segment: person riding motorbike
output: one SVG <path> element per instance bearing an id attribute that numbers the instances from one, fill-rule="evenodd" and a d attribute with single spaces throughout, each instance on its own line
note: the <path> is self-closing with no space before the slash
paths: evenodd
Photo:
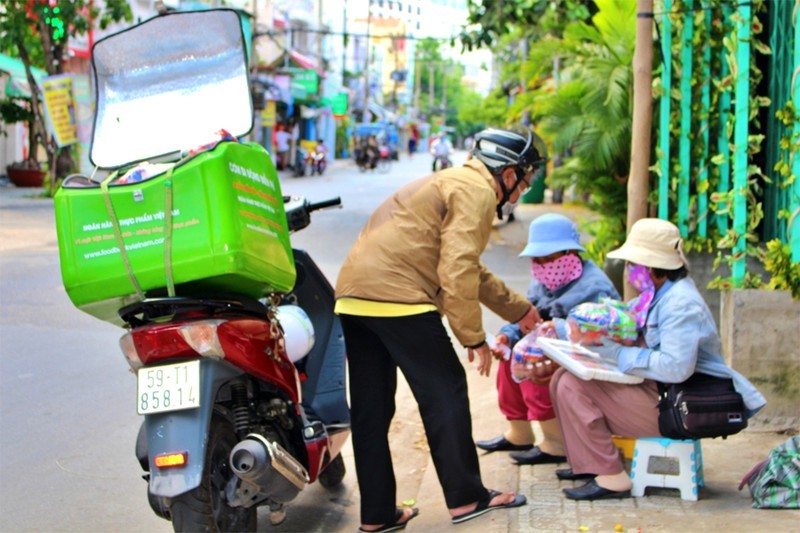
<path id="1" fill-rule="evenodd" d="M 452 145 L 444 132 L 441 132 L 433 141 L 430 148 L 430 152 L 434 158 L 432 164 L 432 171 L 437 171 L 437 162 L 439 165 L 438 171 L 449 167 L 453 165 L 448 156 L 454 151 Z"/>
<path id="2" fill-rule="evenodd" d="M 324 140 L 320 138 L 312 154 L 312 165 L 311 174 L 313 175 L 315 171 L 320 175 L 322 174 L 327 164 L 327 159 L 328 147 L 324 145 Z"/>

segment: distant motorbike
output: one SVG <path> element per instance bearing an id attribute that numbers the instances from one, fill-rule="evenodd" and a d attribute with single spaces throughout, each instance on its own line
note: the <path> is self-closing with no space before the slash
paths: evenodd
<path id="1" fill-rule="evenodd" d="M 321 176 L 325 170 L 327 166 L 327 160 L 325 152 L 313 152 L 311 155 L 311 160 L 310 164 L 311 168 L 311 174 L 312 176 L 316 173 Z"/>
<path id="2" fill-rule="evenodd" d="M 446 169 L 452 167 L 452 162 L 447 155 L 434 155 L 434 160 L 432 166 L 434 172 Z"/>
<path id="3" fill-rule="evenodd" d="M 309 152 L 303 147 L 298 145 L 296 149 L 294 171 L 294 177 L 301 177 L 305 176 L 307 167 L 311 161 L 311 157 Z"/>
<path id="4" fill-rule="evenodd" d="M 377 162 L 376 166 L 379 171 L 383 173 L 389 172 L 391 164 L 391 154 L 390 150 L 388 146 L 383 145 L 379 147 L 379 153 Z"/>
<path id="5" fill-rule="evenodd" d="M 380 152 L 373 147 L 366 147 L 358 151 L 356 155 L 356 163 L 360 172 L 365 172 L 368 170 L 374 170 L 377 166 L 380 159 Z"/>

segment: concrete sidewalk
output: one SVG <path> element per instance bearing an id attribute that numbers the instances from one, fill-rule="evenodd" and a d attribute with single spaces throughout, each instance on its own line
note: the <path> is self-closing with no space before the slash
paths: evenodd
<path id="1" fill-rule="evenodd" d="M 561 489 L 580 485 L 585 482 L 558 481 L 554 471 L 567 465 L 516 466 L 505 451 L 480 455 L 481 469 L 485 486 L 500 490 L 515 490 L 528 497 L 528 505 L 518 509 L 494 511 L 457 527 L 461 531 L 477 532 L 580 531 L 608 532 L 617 531 L 673 531 L 678 532 L 712 530 L 733 532 L 758 531 L 799 531 L 800 510 L 755 510 L 747 488 L 740 492 L 736 489 L 743 476 L 758 462 L 766 458 L 770 450 L 798 432 L 798 427 L 769 427 L 762 424 L 756 415 L 748 429 L 727 439 L 707 439 L 702 442 L 705 482 L 696 502 L 682 500 L 677 489 L 647 489 L 646 497 L 592 502 L 578 502 L 564 498 Z M 482 377 L 467 368 L 475 440 L 491 438 L 502 433 L 507 425 L 497 406 L 494 369 L 491 378 Z M 407 527 L 407 531 L 453 531 L 433 465 L 429 460 L 417 499 L 422 514 Z M 507 245 L 522 248 L 526 242 L 529 221 L 545 212 L 560 212 L 573 219 L 592 215 L 578 206 L 547 204 L 521 205 L 515 210 L 516 221 L 499 226 L 494 238 Z M 493 332 L 491 314 L 484 314 L 487 330 Z M 543 437 L 537 423 L 533 423 L 538 441 Z"/>

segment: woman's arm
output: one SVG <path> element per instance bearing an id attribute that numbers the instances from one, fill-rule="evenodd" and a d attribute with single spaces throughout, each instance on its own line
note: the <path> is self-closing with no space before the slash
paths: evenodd
<path id="1" fill-rule="evenodd" d="M 617 359 L 618 366 L 623 372 L 667 383 L 678 383 L 683 381 L 694 373 L 700 343 L 702 336 L 702 310 L 697 302 L 683 302 L 679 305 L 673 301 L 658 312 L 659 324 L 648 324 L 645 339 L 651 348 L 625 347 L 620 350 Z"/>

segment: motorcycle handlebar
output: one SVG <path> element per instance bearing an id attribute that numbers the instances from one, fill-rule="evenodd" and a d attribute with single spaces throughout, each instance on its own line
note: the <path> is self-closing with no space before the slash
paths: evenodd
<path id="1" fill-rule="evenodd" d="M 340 206 L 342 202 L 340 197 L 336 197 L 331 199 L 315 203 L 309 203 L 307 208 L 309 212 L 310 212 L 330 207 Z"/>

